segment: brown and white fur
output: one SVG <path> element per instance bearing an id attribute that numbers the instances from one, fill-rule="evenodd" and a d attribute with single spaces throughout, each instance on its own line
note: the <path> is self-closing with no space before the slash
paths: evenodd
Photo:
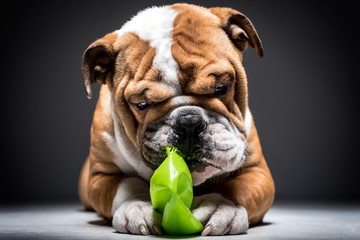
<path id="1" fill-rule="evenodd" d="M 161 234 L 160 216 L 153 211 L 149 196 L 149 181 L 154 171 L 165 158 L 164 146 L 176 146 L 184 153 L 193 178 L 195 196 L 191 209 L 193 213 L 205 226 L 202 235 L 242 234 L 246 232 L 249 225 L 260 222 L 272 204 L 274 197 L 274 183 L 262 152 L 257 132 L 248 105 L 247 79 L 242 63 L 242 52 L 249 46 L 256 49 L 259 56 L 263 55 L 262 45 L 257 33 L 249 19 L 239 12 L 228 8 L 206 8 L 185 4 L 176 4 L 171 6 L 153 7 L 140 12 L 118 30 L 107 35 L 91 44 L 84 54 L 83 69 L 85 88 L 90 99 L 92 94 L 90 85 L 98 81 L 102 85 L 92 124 L 90 153 L 84 165 L 79 182 L 79 198 L 86 208 L 93 209 L 106 218 L 112 219 L 113 227 L 119 232 L 137 234 Z"/>

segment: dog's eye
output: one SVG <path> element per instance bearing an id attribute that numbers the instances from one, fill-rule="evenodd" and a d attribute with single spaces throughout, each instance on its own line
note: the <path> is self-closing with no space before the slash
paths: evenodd
<path id="1" fill-rule="evenodd" d="M 135 106 L 138 110 L 143 111 L 147 110 L 151 105 L 150 103 L 144 102 L 139 102 L 141 103 L 136 103 L 134 104 Z"/>
<path id="2" fill-rule="evenodd" d="M 222 97 L 222 96 L 226 95 L 226 94 L 228 90 L 228 88 L 230 84 L 221 84 L 215 88 L 214 96 L 218 97 Z"/>

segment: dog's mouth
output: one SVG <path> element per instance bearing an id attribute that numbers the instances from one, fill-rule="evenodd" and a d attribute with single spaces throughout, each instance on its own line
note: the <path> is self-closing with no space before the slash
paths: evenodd
<path id="1" fill-rule="evenodd" d="M 160 151 L 157 151 L 145 145 L 143 147 L 143 155 L 144 161 L 152 170 L 156 170 L 160 165 L 166 158 L 167 157 L 166 150 L 162 148 Z"/>
<path id="2" fill-rule="evenodd" d="M 211 167 L 217 169 L 221 171 L 223 170 L 222 167 L 208 161 L 201 157 L 202 154 L 198 154 L 198 156 L 194 155 L 190 156 L 185 156 L 183 157 L 185 161 L 189 168 L 190 172 L 204 172 L 207 167 Z M 157 151 L 153 149 L 147 148 L 146 150 L 147 154 L 145 155 L 144 156 L 146 164 L 151 168 L 151 169 L 156 170 L 166 158 L 167 157 L 166 152 L 164 148 L 159 151 Z"/>

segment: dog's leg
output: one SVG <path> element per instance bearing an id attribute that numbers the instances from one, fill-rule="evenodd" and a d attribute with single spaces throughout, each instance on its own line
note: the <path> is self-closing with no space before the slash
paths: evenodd
<path id="1" fill-rule="evenodd" d="M 246 208 L 248 215 L 249 223 L 254 224 L 262 221 L 265 214 L 270 208 L 274 200 L 275 190 L 274 182 L 262 152 L 258 135 L 254 123 L 248 141 L 248 149 L 249 155 L 244 165 L 238 172 L 238 176 L 235 177 L 223 182 L 216 187 L 215 191 L 220 193 L 227 198 L 240 205 Z"/>
<path id="2" fill-rule="evenodd" d="M 224 182 L 217 186 L 215 190 L 217 192 L 221 192 L 222 195 L 231 200 L 237 204 L 246 208 L 248 215 L 248 219 L 250 224 L 254 224 L 262 221 L 265 214 L 270 208 L 273 202 L 274 198 L 274 192 L 275 192 L 273 180 L 264 159 L 258 165 L 249 167 L 243 169 L 241 174 L 234 178 Z"/>
<path id="3" fill-rule="evenodd" d="M 194 198 L 192 206 L 194 216 L 204 225 L 204 229 L 201 235 L 214 235 L 237 234 L 246 233 L 249 226 L 247 213 L 246 209 L 242 206 L 238 205 L 222 196 L 221 194 L 215 193 L 210 193 Z"/>
<path id="4" fill-rule="evenodd" d="M 124 233 L 140 234 L 144 235 L 151 234 L 161 234 L 160 227 L 160 222 L 161 218 L 153 209 L 150 200 L 148 183 L 137 177 L 131 177 L 119 174 L 106 174 L 103 172 L 95 172 L 93 170 L 89 180 L 88 191 L 89 199 L 93 208 L 102 215 L 110 219 L 112 218 L 113 227 L 118 231 Z M 93 165 L 92 170 L 95 169 Z"/>
<path id="5" fill-rule="evenodd" d="M 240 234 L 247 231 L 249 224 L 254 224 L 262 221 L 265 214 L 270 208 L 274 199 L 274 195 L 275 189 L 273 180 L 262 153 L 260 144 L 255 127 L 253 126 L 248 142 L 248 147 L 249 155 L 245 164 L 238 172 L 238 176 L 229 179 L 217 185 L 212 193 L 195 198 L 192 208 L 194 214 L 205 226 L 204 230 L 202 234 L 207 235 Z"/>
<path id="6" fill-rule="evenodd" d="M 82 203 L 86 210 L 91 210 L 93 209 L 91 206 L 88 196 L 88 185 L 90 169 L 90 161 L 89 157 L 88 157 L 83 166 L 81 170 L 81 172 L 78 185 L 78 191 L 80 202 Z"/>
<path id="7" fill-rule="evenodd" d="M 161 234 L 160 226 L 161 222 L 161 217 L 158 213 L 154 211 L 150 200 L 149 189 L 149 184 L 143 180 L 137 177 L 127 177 L 118 184 L 117 191 L 112 204 L 113 222 L 113 227 L 120 232 L 127 233 L 147 235 L 150 234 Z"/>
<path id="8" fill-rule="evenodd" d="M 90 175 L 87 187 L 87 191 L 88 199 L 93 209 L 106 218 L 111 219 L 112 217 L 112 204 L 118 185 L 125 176 L 120 173 L 111 173 L 99 170 L 98 165 L 92 164 L 91 163 L 92 167 L 90 169 Z M 101 167 L 104 169 L 105 171 L 105 167 Z"/>

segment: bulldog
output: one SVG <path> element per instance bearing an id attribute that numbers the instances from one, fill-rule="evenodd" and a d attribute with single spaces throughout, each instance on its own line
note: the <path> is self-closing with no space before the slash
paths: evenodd
<path id="1" fill-rule="evenodd" d="M 79 182 L 79 196 L 82 203 L 87 209 L 93 209 L 106 218 L 110 219 L 114 228 L 121 233 L 144 234 L 161 234 L 161 217 L 153 210 L 149 194 L 149 181 L 154 171 L 166 157 L 164 146 L 176 146 L 184 155 L 192 176 L 195 196 L 191 208 L 192 214 L 205 225 L 201 235 L 245 234 L 250 224 L 260 223 L 274 201 L 274 183 L 262 152 L 257 132 L 248 104 L 247 78 L 242 62 L 243 51 L 249 46 L 255 49 L 259 57 L 263 56 L 262 44 L 252 23 L 246 16 L 235 10 L 227 8 L 207 8 L 186 4 L 176 4 L 171 6 L 153 7 L 141 11 L 118 30 L 108 34 L 90 45 L 85 52 L 82 67 L 85 87 L 88 98 L 92 96 L 91 84 L 98 82 L 102 84 L 91 128 L 91 143 L 89 155 L 83 167 Z"/>

